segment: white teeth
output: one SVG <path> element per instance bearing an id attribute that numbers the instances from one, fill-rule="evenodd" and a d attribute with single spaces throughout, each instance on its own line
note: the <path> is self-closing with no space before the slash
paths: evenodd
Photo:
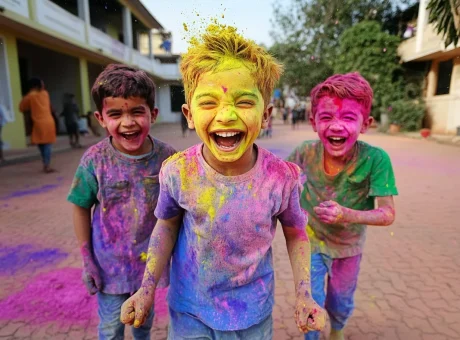
<path id="1" fill-rule="evenodd" d="M 335 141 L 339 141 L 344 139 L 346 138 L 340 137 L 331 137 L 329 138 Z"/>
<path id="2" fill-rule="evenodd" d="M 139 133 L 137 132 L 126 132 L 121 134 L 128 135 L 133 135 Z"/>
<path id="3" fill-rule="evenodd" d="M 231 137 L 236 135 L 240 133 L 238 132 L 216 132 L 215 134 L 221 137 Z"/>

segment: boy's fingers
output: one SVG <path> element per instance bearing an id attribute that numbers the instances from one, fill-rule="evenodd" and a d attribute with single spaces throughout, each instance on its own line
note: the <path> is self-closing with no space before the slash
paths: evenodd
<path id="1" fill-rule="evenodd" d="M 129 299 L 122 305 L 120 315 L 120 321 L 125 324 L 129 324 L 132 325 L 134 321 L 135 313 L 134 303 L 133 300 Z"/>
<path id="2" fill-rule="evenodd" d="M 321 203 L 320 202 L 320 206 L 324 207 L 328 207 L 336 205 L 335 204 L 335 202 L 331 201 L 325 201 Z"/>
<path id="3" fill-rule="evenodd" d="M 144 322 L 146 316 L 145 313 L 144 307 L 142 304 L 140 307 L 135 310 L 134 325 L 135 328 L 139 328 Z"/>

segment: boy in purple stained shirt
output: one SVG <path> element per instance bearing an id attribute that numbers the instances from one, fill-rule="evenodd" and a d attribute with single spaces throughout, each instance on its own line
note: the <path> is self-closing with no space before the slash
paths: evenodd
<path id="1" fill-rule="evenodd" d="M 101 126 L 109 131 L 109 136 L 86 151 L 80 162 L 67 200 L 74 204 L 74 225 L 83 260 L 83 280 L 91 294 L 97 294 L 100 322 L 98 330 L 100 339 L 123 339 L 125 326 L 119 320 L 121 304 L 134 292 L 140 288 L 145 266 L 142 254 L 147 251 L 149 239 L 156 221 L 154 213 L 159 193 L 159 182 L 158 177 L 162 162 L 176 152 L 173 148 L 149 135 L 150 128 L 157 116 L 155 105 L 155 85 L 146 73 L 124 65 L 111 64 L 98 77 L 92 89 L 92 95 L 98 110 L 95 115 Z M 149 339 L 153 318 L 153 311 L 142 328 L 132 330 L 135 339 Z"/>
<path id="2" fill-rule="evenodd" d="M 147 265 L 141 289 L 123 304 L 121 316 L 122 321 L 137 327 L 143 324 L 154 301 L 154 293 L 163 269 L 172 251 L 171 280 L 168 301 L 170 310 L 169 339 L 237 339 L 266 340 L 272 338 L 272 309 L 274 302 L 274 272 L 271 246 L 274 238 L 277 222 L 281 222 L 293 271 L 296 294 L 295 319 L 299 330 L 305 332 L 321 329 L 325 322 L 325 313 L 313 300 L 310 294 L 310 245 L 304 229 L 308 218 L 298 202 L 301 188 L 300 170 L 296 165 L 284 161 L 254 143 L 262 128 L 266 127 L 273 107 L 270 103 L 270 95 L 281 72 L 281 66 L 263 49 L 240 35 L 231 27 L 211 25 L 201 40 L 195 40 L 189 50 L 183 57 L 181 67 L 187 101 L 182 107 L 190 128 L 194 128 L 203 143 L 175 155 L 165 162 L 160 173 L 160 195 L 155 213 L 158 219 L 149 245 Z"/>
<path id="3" fill-rule="evenodd" d="M 331 322 L 331 340 L 344 340 L 343 330 L 354 309 L 354 293 L 356 289 L 362 253 L 366 237 L 366 225 L 387 226 L 393 223 L 395 214 L 393 196 L 398 194 L 390 158 L 385 151 L 358 140 L 359 134 L 367 131 L 373 120 L 370 114 L 373 92 L 368 82 L 358 72 L 332 76 L 314 88 L 311 93 L 312 107 L 310 119 L 314 131 L 318 133 L 319 140 L 307 141 L 298 146 L 287 159 L 299 165 L 307 176 L 300 202 L 310 215 L 307 231 L 312 244 L 311 269 L 313 298 L 328 311 Z M 313 340 L 321 338 L 319 332 L 312 332 L 305 335 L 305 340 Z M 325 294 L 325 279 L 328 274 L 327 291 Z"/>

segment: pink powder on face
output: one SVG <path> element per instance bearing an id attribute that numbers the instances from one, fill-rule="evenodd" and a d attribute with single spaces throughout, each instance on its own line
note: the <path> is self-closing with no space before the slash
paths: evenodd
<path id="1" fill-rule="evenodd" d="M 15 293 L 0 301 L 0 320 L 25 320 L 30 324 L 40 324 L 54 322 L 61 325 L 68 324 L 81 326 L 85 326 L 92 320 L 97 319 L 97 306 L 95 296 L 90 296 L 87 292 L 81 280 L 81 269 L 75 268 L 65 268 L 54 271 L 38 275 L 21 291 Z"/>
<path id="2" fill-rule="evenodd" d="M 338 106 L 337 107 L 337 110 L 341 110 L 342 108 L 342 99 L 335 97 L 334 97 L 333 101 L 334 105 Z"/>
<path id="3" fill-rule="evenodd" d="M 227 87 L 223 86 L 222 85 L 223 92 L 226 93 L 228 89 Z"/>

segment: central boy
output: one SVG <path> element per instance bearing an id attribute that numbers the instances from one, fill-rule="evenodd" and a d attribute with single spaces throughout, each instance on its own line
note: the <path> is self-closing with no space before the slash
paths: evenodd
<path id="1" fill-rule="evenodd" d="M 267 126 L 272 109 L 270 96 L 282 70 L 281 65 L 261 47 L 237 34 L 232 27 L 210 25 L 200 41 L 196 40 L 183 57 L 181 67 L 187 103 L 182 108 L 190 128 L 194 128 L 203 143 L 179 153 L 165 161 L 160 172 L 160 194 L 155 214 L 158 219 L 150 241 L 146 269 L 141 289 L 122 305 L 121 321 L 138 327 L 143 323 L 154 299 L 154 291 L 163 269 L 173 251 L 168 300 L 170 311 L 169 339 L 197 338 L 214 339 L 272 339 L 272 309 L 274 302 L 274 272 L 271 246 L 275 235 L 277 220 L 281 222 L 294 275 L 296 294 L 295 318 L 297 325 L 302 332 L 321 329 L 325 323 L 325 313 L 310 296 L 310 244 L 305 232 L 307 216 L 300 206 L 299 195 L 301 191 L 300 170 L 296 165 L 284 161 L 254 144 L 261 129 Z"/>

